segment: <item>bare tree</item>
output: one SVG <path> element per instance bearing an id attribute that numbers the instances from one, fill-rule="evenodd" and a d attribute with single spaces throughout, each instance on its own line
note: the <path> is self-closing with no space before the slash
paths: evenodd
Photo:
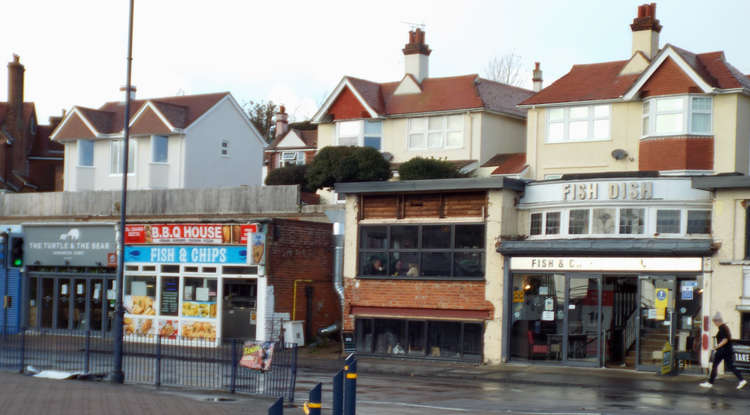
<path id="1" fill-rule="evenodd" d="M 487 63 L 483 74 L 487 79 L 515 86 L 521 86 L 525 83 L 522 58 L 514 53 L 510 53 L 499 57 L 494 57 Z"/>

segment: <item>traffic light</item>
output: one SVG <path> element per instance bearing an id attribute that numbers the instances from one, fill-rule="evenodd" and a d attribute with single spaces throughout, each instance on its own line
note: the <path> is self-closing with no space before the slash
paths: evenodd
<path id="1" fill-rule="evenodd" d="M 17 235 L 11 235 L 9 239 L 9 245 L 8 264 L 9 268 L 22 268 L 24 265 L 24 241 L 23 236 Z"/>

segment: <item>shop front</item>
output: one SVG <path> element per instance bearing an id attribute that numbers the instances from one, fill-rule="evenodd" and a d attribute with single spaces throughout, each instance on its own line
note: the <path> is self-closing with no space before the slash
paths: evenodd
<path id="1" fill-rule="evenodd" d="M 24 238 L 25 275 L 23 289 L 26 305 L 23 316 L 23 322 L 26 327 L 65 330 L 88 330 L 103 332 L 111 330 L 115 304 L 115 224 L 81 224 L 47 225 L 25 224 L 23 228 Z"/>
<path id="2" fill-rule="evenodd" d="M 259 224 L 236 225 L 232 224 L 132 224 L 126 230 L 124 301 L 126 312 L 124 321 L 126 340 L 141 341 L 159 336 L 166 341 L 175 340 L 219 344 L 222 339 L 236 339 L 252 340 L 258 337 L 258 322 L 263 316 L 262 299 L 257 293 L 265 291 L 265 279 L 258 271 L 264 255 L 262 244 L 255 249 L 255 259 L 248 260 L 247 238 L 264 226 Z"/>
<path id="3" fill-rule="evenodd" d="M 578 366 L 609 366 L 654 371 L 663 366 L 665 357 L 685 369 L 697 371 L 707 363 L 710 329 L 705 318 L 711 269 L 710 257 L 713 253 L 710 235 L 710 194 L 690 189 L 690 180 L 653 178 L 644 180 L 601 180 L 540 182 L 529 184 L 519 206 L 529 234 L 524 240 L 503 241 L 498 249 L 508 260 L 505 279 L 506 316 L 504 354 L 505 360 L 538 362 Z"/>

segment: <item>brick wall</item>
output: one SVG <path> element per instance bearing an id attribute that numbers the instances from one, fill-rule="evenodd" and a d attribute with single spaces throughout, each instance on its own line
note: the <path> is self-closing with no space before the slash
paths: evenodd
<path id="1" fill-rule="evenodd" d="M 678 137 L 654 138 L 641 141 L 639 151 L 639 170 L 643 171 L 658 170 L 712 170 L 714 155 L 714 137 L 692 137 L 680 136 Z"/>
<path id="2" fill-rule="evenodd" d="M 268 284 L 274 287 L 275 301 L 275 312 L 293 314 L 294 280 L 312 280 L 312 283 L 297 283 L 296 320 L 306 320 L 306 286 L 313 287 L 313 307 L 309 331 L 313 335 L 321 328 L 339 321 L 341 315 L 338 298 L 333 287 L 332 224 L 289 220 L 281 220 L 275 219 L 269 227 L 267 242 L 269 255 L 266 270 L 269 279 Z"/>
<path id="3" fill-rule="evenodd" d="M 334 120 L 339 120 L 365 118 L 370 118 L 369 114 L 356 97 L 349 89 L 348 87 L 345 87 L 338 96 L 327 112 L 332 115 Z"/>
<path id="4" fill-rule="evenodd" d="M 450 316 L 449 310 L 459 311 L 476 311 L 478 315 L 491 316 L 494 310 L 493 304 L 485 300 L 485 281 L 425 281 L 403 280 L 374 280 L 345 278 L 345 292 L 346 304 L 345 317 L 345 330 L 354 330 L 354 318 L 349 316 L 353 307 L 378 307 L 386 309 L 420 309 L 417 313 L 423 317 L 442 316 Z"/>
<path id="5" fill-rule="evenodd" d="M 682 70 L 671 58 L 667 58 L 657 70 L 653 74 L 640 90 L 643 97 L 694 92 L 698 93 L 702 92 L 698 86 Z"/>

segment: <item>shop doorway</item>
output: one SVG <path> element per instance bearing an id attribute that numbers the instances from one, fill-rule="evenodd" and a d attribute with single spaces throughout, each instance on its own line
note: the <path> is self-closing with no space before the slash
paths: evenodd
<path id="1" fill-rule="evenodd" d="M 257 281 L 254 279 L 233 279 L 224 281 L 223 292 L 224 299 L 222 313 L 222 339 L 231 339 L 254 340 L 256 336 L 257 296 Z"/>
<path id="2" fill-rule="evenodd" d="M 28 327 L 67 330 L 75 330 L 110 331 L 114 310 L 114 291 L 115 281 L 113 276 L 94 276 L 84 275 L 68 276 L 31 274 L 27 281 L 26 298 L 25 322 Z"/>
<path id="3" fill-rule="evenodd" d="M 604 277 L 602 309 L 605 353 L 604 352 L 605 366 L 635 369 L 636 363 L 636 341 L 638 334 L 638 314 L 639 310 L 638 281 L 637 275 L 623 275 L 621 276 L 608 276 Z"/>

